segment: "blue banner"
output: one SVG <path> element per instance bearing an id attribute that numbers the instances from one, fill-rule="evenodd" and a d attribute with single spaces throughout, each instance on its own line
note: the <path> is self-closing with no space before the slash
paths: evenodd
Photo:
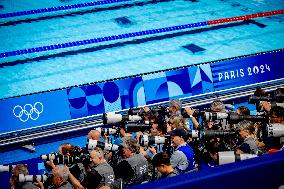
<path id="1" fill-rule="evenodd" d="M 277 79 L 284 78 L 284 51 L 279 52 L 269 53 L 256 56 L 252 56 L 250 57 L 231 60 L 224 61 L 212 64 L 211 67 L 213 75 L 213 79 L 215 91 L 247 85 Z"/>
<path id="2" fill-rule="evenodd" d="M 0 133 L 6 132 L 28 128 L 56 122 L 61 121 L 68 120 L 71 118 L 70 113 L 68 99 L 66 90 L 61 90 L 57 91 L 43 93 L 25 96 L 3 100 L 0 100 L 0 121 L 1 125 L 0 129 Z"/>
<path id="3" fill-rule="evenodd" d="M 72 87 L 68 89 L 30 95 L 2 100 L 0 100 L 0 133 L 33 127 L 51 123 L 100 114 L 105 112 L 109 112 L 170 100 L 176 98 L 180 98 L 203 94 L 215 91 L 243 86 L 281 78 L 284 78 L 284 51 L 276 51 L 230 60 L 190 66 L 183 68 L 157 72 L 129 78 L 125 78 L 77 87 Z"/>

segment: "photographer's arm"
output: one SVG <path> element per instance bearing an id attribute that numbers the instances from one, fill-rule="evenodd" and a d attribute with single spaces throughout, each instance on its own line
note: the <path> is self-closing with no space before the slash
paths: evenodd
<path id="1" fill-rule="evenodd" d="M 38 180 L 40 179 L 36 178 L 36 182 L 34 182 L 34 185 L 38 187 L 40 189 L 44 189 L 44 187 L 43 182 L 42 182 Z"/>
<path id="2" fill-rule="evenodd" d="M 71 183 L 74 187 L 76 189 L 84 189 L 84 188 L 79 181 L 80 180 L 78 180 L 74 177 L 72 173 L 71 174 L 69 170 L 68 175 L 69 179 Z"/>
<path id="3" fill-rule="evenodd" d="M 198 129 L 199 128 L 199 124 L 195 117 L 194 118 L 193 114 L 195 110 L 190 107 L 184 109 L 186 110 L 186 111 L 188 115 L 189 115 L 195 129 Z"/>

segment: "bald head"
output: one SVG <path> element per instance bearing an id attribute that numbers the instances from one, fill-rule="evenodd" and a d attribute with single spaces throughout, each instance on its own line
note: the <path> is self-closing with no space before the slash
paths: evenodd
<path id="1" fill-rule="evenodd" d="M 90 139 L 100 141 L 101 133 L 97 130 L 91 130 L 88 134 L 88 139 Z"/>

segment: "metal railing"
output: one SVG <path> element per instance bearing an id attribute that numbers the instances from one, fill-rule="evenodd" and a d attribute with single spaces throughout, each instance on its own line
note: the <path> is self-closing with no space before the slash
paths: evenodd
<path id="1" fill-rule="evenodd" d="M 78 132 L 83 130 L 90 129 L 104 125 L 101 118 L 101 114 L 98 115 L 91 116 L 73 120 L 51 124 L 35 127 L 32 129 L 39 129 L 33 131 L 28 129 L 10 132 L 5 135 L 1 134 L 0 137 L 0 148 L 10 146 L 8 145 L 23 144 L 36 140 L 58 135 L 61 135 L 72 132 Z M 261 86 L 264 90 L 268 91 L 272 91 L 276 89 L 284 86 L 284 79 L 279 79 L 273 81 L 259 83 L 251 85 L 245 86 L 219 91 L 198 95 L 180 99 L 182 102 L 184 107 L 189 106 L 198 106 L 210 104 L 217 97 L 221 100 L 226 100 L 235 99 L 248 96 L 253 94 L 256 86 Z M 150 106 L 167 105 L 168 101 L 158 103 L 149 105 L 146 106 Z M 115 112 L 117 113 L 126 113 L 128 109 L 123 110 Z"/>

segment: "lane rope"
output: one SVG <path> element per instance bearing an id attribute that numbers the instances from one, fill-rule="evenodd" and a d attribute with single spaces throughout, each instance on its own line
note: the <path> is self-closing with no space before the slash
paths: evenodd
<path id="1" fill-rule="evenodd" d="M 130 38 L 133 38 L 139 36 L 145 36 L 152 35 L 160 33 L 166 33 L 174 31 L 184 30 L 185 29 L 202 27 L 210 25 L 217 25 L 234 22 L 247 20 L 251 19 L 271 16 L 276 15 L 284 14 L 284 10 L 274 10 L 274 11 L 251 14 L 243 16 L 239 16 L 214 20 L 207 21 L 181 25 L 167 27 L 163 28 L 153 29 L 141 31 L 122 34 L 102 37 L 95 38 L 70 42 L 51 45 L 32 48 L 18 50 L 0 53 L 0 58 L 4 58 L 14 56 L 36 53 L 47 51 L 50 51 L 58 49 L 64 49 L 77 46 L 90 45 L 88 44 L 100 43 L 108 41 L 112 41 Z"/>
<path id="2" fill-rule="evenodd" d="M 104 0 L 100 1 L 96 1 L 92 2 L 82 3 L 77 4 L 60 6 L 45 8 L 30 10 L 26 11 L 12 12 L 8 13 L 0 14 L 0 18 L 6 18 L 22 16 L 28 15 L 39 14 L 44 13 L 61 11 L 66 10 L 76 9 L 80 8 L 93 7 L 101 5 L 118 3 L 123 2 L 132 1 L 130 0 Z"/>

